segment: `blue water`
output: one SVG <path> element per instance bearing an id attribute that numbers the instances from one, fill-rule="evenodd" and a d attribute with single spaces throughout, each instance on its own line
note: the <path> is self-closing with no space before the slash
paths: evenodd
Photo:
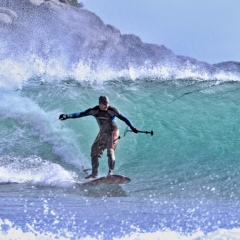
<path id="1" fill-rule="evenodd" d="M 240 145 L 239 122 L 240 84 L 238 80 L 189 78 L 161 78 L 161 73 L 156 77 L 143 75 L 139 77 L 120 77 L 118 71 L 110 78 L 89 80 L 79 76 L 69 77 L 47 74 L 43 76 L 34 76 L 30 78 L 24 73 L 25 78 L 14 78 L 15 71 L 9 80 L 2 77 L 1 83 L 0 130 L 0 219 L 1 239 L 179 239 L 238 239 L 240 232 L 239 188 L 240 176 L 239 153 Z M 99 96 L 105 94 L 110 98 L 110 104 L 116 107 L 133 122 L 136 127 L 141 130 L 154 131 L 154 135 L 128 133 L 123 137 L 126 125 L 118 120 L 121 136 L 116 154 L 115 174 L 121 174 L 132 178 L 131 183 L 117 186 L 85 187 L 78 186 L 76 182 L 83 181 L 85 174 L 81 167 L 90 167 L 90 148 L 98 132 L 97 122 L 92 117 L 63 121 L 58 120 L 59 114 L 80 111 L 96 105 Z M 100 161 L 100 173 L 103 177 L 108 172 L 106 153 Z"/>

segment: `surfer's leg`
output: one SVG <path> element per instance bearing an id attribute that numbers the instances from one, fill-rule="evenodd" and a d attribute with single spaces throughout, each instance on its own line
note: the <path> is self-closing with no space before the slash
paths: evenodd
<path id="1" fill-rule="evenodd" d="M 91 159 L 92 167 L 92 177 L 97 177 L 98 176 L 98 172 L 99 162 L 98 157 L 94 156 L 93 155 Z"/>
<path id="2" fill-rule="evenodd" d="M 92 146 L 91 151 L 91 156 L 92 170 L 92 174 L 87 177 L 88 178 L 94 178 L 98 177 L 98 176 L 99 159 L 98 158 L 102 156 L 104 149 L 101 143 L 101 137 L 99 133 L 95 140 Z"/>
<path id="3" fill-rule="evenodd" d="M 115 164 L 115 158 L 114 149 L 108 149 L 108 154 L 107 152 L 108 160 L 109 171 L 108 174 L 109 176 L 113 175 L 113 172 Z"/>
<path id="4" fill-rule="evenodd" d="M 110 176 L 113 175 L 113 172 L 115 164 L 115 150 L 118 144 L 119 131 L 118 129 L 114 131 L 113 132 L 108 142 L 107 151 L 108 161 L 109 171 L 108 175 Z"/>

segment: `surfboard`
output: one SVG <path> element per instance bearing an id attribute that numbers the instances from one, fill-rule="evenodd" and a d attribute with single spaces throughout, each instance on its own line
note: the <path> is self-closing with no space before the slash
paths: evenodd
<path id="1" fill-rule="evenodd" d="M 93 186 L 109 184 L 126 184 L 130 182 L 131 180 L 130 178 L 120 175 L 114 175 L 110 177 L 105 176 L 107 177 L 102 177 L 91 180 L 90 180 L 86 182 L 81 183 L 81 185 L 88 186 Z"/>

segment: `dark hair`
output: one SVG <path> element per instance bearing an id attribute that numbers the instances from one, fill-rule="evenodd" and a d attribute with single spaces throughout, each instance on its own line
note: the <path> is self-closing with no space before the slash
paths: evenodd
<path id="1" fill-rule="evenodd" d="M 100 96 L 99 99 L 99 104 L 102 104 L 100 103 L 104 104 L 108 104 L 109 102 L 109 100 L 107 96 Z"/>

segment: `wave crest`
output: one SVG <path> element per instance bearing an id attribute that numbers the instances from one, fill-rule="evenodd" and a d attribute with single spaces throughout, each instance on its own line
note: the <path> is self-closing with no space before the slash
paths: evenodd
<path id="1" fill-rule="evenodd" d="M 202 81 L 200 80 L 235 81 L 240 81 L 240 75 L 236 72 L 225 71 L 220 69 L 211 72 L 203 68 L 202 69 L 193 64 L 188 64 L 184 67 L 179 67 L 178 65 L 170 64 L 151 66 L 147 64 L 141 67 L 130 66 L 127 68 L 120 70 L 114 69 L 104 64 L 96 66 L 92 66 L 91 62 L 84 62 L 80 61 L 77 63 L 70 65 L 66 63 L 67 61 L 62 58 L 54 58 L 44 59 L 33 55 L 22 57 L 21 61 L 19 60 L 9 58 L 1 61 L 0 70 L 0 88 L 13 89 L 21 88 L 30 78 L 39 78 L 39 81 L 43 82 L 64 81 L 70 79 L 74 79 L 79 82 L 88 82 L 93 84 L 97 83 L 100 84 L 104 82 L 122 79 L 127 79 L 135 81 L 143 79 L 162 80 L 160 81 L 169 80 L 179 80 L 192 79 Z"/>

